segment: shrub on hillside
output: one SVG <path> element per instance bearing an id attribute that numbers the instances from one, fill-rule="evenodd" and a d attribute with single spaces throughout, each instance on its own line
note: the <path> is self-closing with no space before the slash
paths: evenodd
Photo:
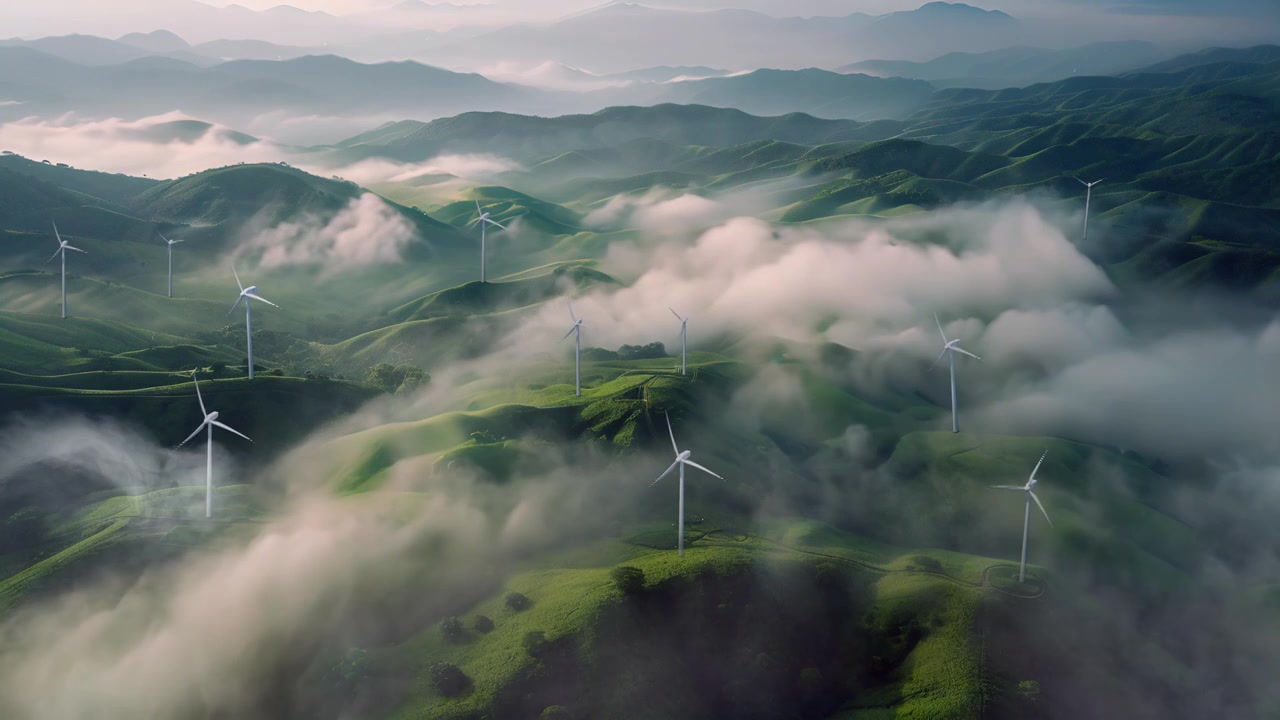
<path id="1" fill-rule="evenodd" d="M 1029 680 L 1025 680 L 1018 683 L 1016 692 L 1026 704 L 1034 704 L 1040 699 L 1040 686 L 1038 682 Z"/>
<path id="2" fill-rule="evenodd" d="M 406 364 L 395 366 L 388 363 L 380 363 L 368 369 L 365 378 L 365 382 L 379 388 L 388 393 L 395 394 L 409 392 L 429 382 L 431 376 L 420 368 Z"/>
<path id="3" fill-rule="evenodd" d="M 477 632 L 484 633 L 491 632 L 494 628 L 494 622 L 489 617 L 482 615 L 478 615 L 475 619 L 474 624 L 474 628 Z"/>
<path id="4" fill-rule="evenodd" d="M 667 357 L 667 353 L 663 343 L 659 342 L 654 342 L 643 346 L 637 345 L 624 345 L 619 348 L 618 355 L 621 360 L 630 360 L 655 359 Z"/>
<path id="5" fill-rule="evenodd" d="M 533 603 L 528 597 L 521 593 L 517 592 L 510 592 L 505 597 L 505 603 L 508 608 L 517 611 L 521 611 L 531 607 Z"/>
<path id="6" fill-rule="evenodd" d="M 471 679 L 464 674 L 457 666 L 450 663 L 437 663 L 429 668 L 432 684 L 444 697 L 453 697 L 462 693 L 471 683 Z"/>
<path id="7" fill-rule="evenodd" d="M 625 595 L 633 594 L 643 589 L 645 582 L 645 576 L 641 569 L 631 566 L 620 566 L 615 568 L 611 572 L 611 576 L 617 589 Z"/>
<path id="8" fill-rule="evenodd" d="M 942 572 L 943 568 L 940 562 L 936 559 L 928 556 L 920 555 L 911 557 L 910 564 L 916 568 L 932 572 Z"/>
<path id="9" fill-rule="evenodd" d="M 454 643 L 462 642 L 466 635 L 466 630 L 461 621 L 456 617 L 449 617 L 441 622 L 440 627 L 442 635 L 447 642 Z"/>

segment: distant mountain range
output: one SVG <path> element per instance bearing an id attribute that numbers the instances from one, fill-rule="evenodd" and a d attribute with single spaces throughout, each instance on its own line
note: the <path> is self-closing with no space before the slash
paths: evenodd
<path id="1" fill-rule="evenodd" d="M 350 161 L 371 157 L 386 157 L 404 161 L 420 161 L 445 152 L 491 152 L 522 158 L 556 155 L 578 149 L 616 146 L 643 139 L 679 145 L 725 146 L 767 139 L 801 143 L 821 143 L 880 139 L 886 131 L 880 125 L 841 120 L 825 120 L 802 114 L 779 117 L 757 117 L 735 109 L 673 105 L 661 105 L 650 107 L 613 107 L 588 115 L 573 115 L 550 118 L 498 113 L 470 113 L 429 122 L 405 121 L 390 123 L 337 144 L 340 158 Z"/>
<path id="2" fill-rule="evenodd" d="M 279 112 L 318 117 L 411 117 L 427 120 L 472 112 L 495 111 L 541 115 L 586 114 L 609 107 L 690 104 L 739 109 L 758 116 L 781 116 L 799 112 L 825 119 L 906 120 L 938 103 L 951 107 L 959 87 L 979 89 L 1014 87 L 1074 77 L 1092 87 L 1101 76 L 1079 74 L 1080 67 L 1125 72 L 1152 60 L 1160 63 L 1137 69 L 1156 72 L 1225 60 L 1248 65 L 1280 56 L 1274 45 L 1240 50 L 1218 49 L 1167 60 L 1163 51 L 1143 43 L 1110 43 L 1065 50 L 1015 48 L 979 54 L 951 55 L 926 63 L 879 61 L 843 67 L 847 70 L 869 70 L 889 77 L 811 68 L 796 70 L 763 69 L 740 74 L 706 66 L 662 66 L 601 76 L 567 68 L 561 79 L 568 83 L 615 82 L 620 86 L 579 92 L 537 89 L 413 62 L 365 64 L 332 55 L 311 55 L 285 60 L 242 60 L 208 64 L 208 57 L 196 64 L 171 57 L 198 50 L 170 32 L 123 36 L 118 42 L 84 36 L 69 36 L 0 46 L 0 122 L 26 116 L 55 117 L 70 112 L 85 118 L 113 116 L 134 119 L 178 110 L 232 127 L 244 127 L 266 113 Z M 280 48 L 244 41 L 224 41 L 204 47 L 266 53 Z M 313 135 L 302 140 L 276 136 L 281 142 L 333 142 Z M 610 12 L 651 12 L 631 6 L 613 6 Z M 691 74 L 710 75 L 699 79 L 684 79 Z M 82 59 L 75 62 L 49 53 Z"/>
<path id="3" fill-rule="evenodd" d="M 324 12 L 308 11 L 283 4 L 259 11 L 236 4 L 218 7 L 195 0 L 130 0 L 126 3 L 79 4 L 63 13 L 51 13 L 47 0 L 7 0 L 5 4 L 6 19 L 4 32 L 22 37 L 36 37 L 57 32 L 84 32 L 91 28 L 96 32 L 114 36 L 141 31 L 165 29 L 198 44 L 222 38 L 266 40 L 271 43 L 321 46 L 326 43 L 339 44 L 378 34 L 381 30 Z"/>
<path id="4" fill-rule="evenodd" d="M 901 77 L 927 81 L 938 88 L 960 87 L 990 89 L 1024 86 L 1043 82 L 1050 82 L 1073 76 L 1115 75 L 1136 70 L 1170 58 L 1174 53 L 1153 44 L 1144 42 L 1107 42 L 1066 49 L 1053 49 L 1026 47 L 1010 47 L 983 53 L 950 53 L 926 62 L 871 60 L 843 66 L 836 71 L 847 73 L 862 73 L 879 77 Z"/>
<path id="5" fill-rule="evenodd" d="M 114 65 L 85 67 L 26 47 L 0 47 L 0 92 L 11 105 L 0 107 L 0 119 L 34 115 L 49 117 L 73 110 L 82 117 L 111 116 L 134 118 L 180 110 L 235 126 L 248 119 L 267 111 L 346 115 L 362 111 L 432 116 L 478 109 L 520 109 L 537 112 L 547 108 L 548 96 L 529 89 L 493 82 L 479 75 L 459 73 L 411 62 L 365 65 L 334 56 L 310 56 L 284 61 L 234 61 L 203 67 L 165 57 L 145 57 Z"/>
<path id="6" fill-rule="evenodd" d="M 439 45 L 424 52 L 424 59 L 445 64 L 482 62 L 487 58 L 540 62 L 548 59 L 606 74 L 661 64 L 706 65 L 743 69 L 770 68 L 837 67 L 853 60 L 875 58 L 924 60 L 949 51 L 979 52 L 1003 47 L 1017 40 L 1020 21 L 1002 12 L 983 10 L 960 3 L 933 2 L 911 11 L 876 16 L 859 13 L 839 17 L 781 18 L 744 10 L 695 11 L 659 9 L 631 3 L 614 3 L 546 25 L 514 25 L 459 42 Z"/>

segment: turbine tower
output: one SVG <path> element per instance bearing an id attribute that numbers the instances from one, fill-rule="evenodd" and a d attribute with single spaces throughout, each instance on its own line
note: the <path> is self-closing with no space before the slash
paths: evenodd
<path id="1" fill-rule="evenodd" d="M 278 308 L 279 306 L 256 294 L 257 286 L 251 286 L 247 288 L 243 286 L 233 265 L 232 269 L 241 292 L 235 303 L 227 313 L 228 316 L 239 304 L 243 300 L 245 304 L 246 315 L 248 379 L 254 379 L 253 366 L 251 318 L 251 305 L 250 300 L 258 300 Z"/>
<path id="2" fill-rule="evenodd" d="M 197 396 L 204 419 L 199 427 L 175 448 L 180 447 L 198 435 L 201 430 L 207 429 L 206 496 L 206 518 L 212 518 L 213 483 L 212 478 L 212 450 L 213 444 L 212 433 L 214 425 L 253 442 L 249 437 L 218 421 L 219 412 L 207 412 L 199 390 L 198 381 L 193 372 L 192 379 L 196 389 Z"/>
<path id="3" fill-rule="evenodd" d="M 160 237 L 167 243 L 168 257 L 168 297 L 173 298 L 172 277 L 172 271 L 173 245 L 183 242 L 185 241 L 181 239 L 175 240 L 170 240 L 166 238 L 161 233 Z"/>
<path id="4" fill-rule="evenodd" d="M 1075 179 L 1086 187 L 1086 202 L 1083 234 L 1082 243 L 1087 242 L 1088 232 L 1088 225 L 1092 187 L 1102 182 L 1103 178 L 1090 183 L 1082 180 L 1077 177 Z"/>
<path id="5" fill-rule="evenodd" d="M 571 300 L 568 304 L 571 317 L 574 321 L 574 324 L 561 340 L 567 339 L 570 334 L 576 334 L 575 343 L 575 382 L 576 396 L 581 396 L 581 363 L 580 359 L 581 347 L 580 336 L 583 323 L 581 319 L 577 318 L 573 311 Z"/>
<path id="6" fill-rule="evenodd" d="M 651 487 L 669 474 L 678 467 L 679 471 L 678 532 L 678 553 L 681 558 L 684 553 L 684 480 L 686 465 L 700 470 L 718 478 L 724 480 L 722 476 L 690 460 L 691 450 L 680 451 L 677 445 L 668 415 L 664 411 L 675 455 L 675 461 L 652 483 Z"/>
<path id="7" fill-rule="evenodd" d="M 960 339 L 948 340 L 935 312 L 935 320 L 944 343 L 943 350 L 930 368 L 931 371 L 945 355 L 949 355 L 951 400 L 953 417 L 953 433 L 958 433 L 957 398 L 955 368 L 955 353 L 959 352 L 979 360 L 982 360 L 978 356 L 959 347 Z"/>
<path id="8" fill-rule="evenodd" d="M 61 318 L 67 319 L 66 281 L 66 251 L 71 250 L 87 254 L 87 251 L 74 247 L 69 245 L 67 241 L 62 240 L 56 226 L 56 221 L 53 225 L 56 238 L 59 244 L 59 248 L 47 261 L 47 263 L 52 261 L 55 257 L 62 256 L 61 264 L 62 288 L 62 305 Z"/>
<path id="9" fill-rule="evenodd" d="M 1019 578 L 1020 583 L 1025 582 L 1025 567 L 1026 563 L 1030 505 L 1033 499 L 1044 515 L 1051 528 L 1053 525 L 1038 497 L 1034 494 L 1033 489 L 1038 484 L 1035 475 L 1047 454 L 1047 448 L 1033 470 L 1025 486 L 1016 486 L 998 485 L 993 487 L 999 489 L 1026 491 L 1026 507 L 1024 515 L 1024 530 L 1022 542 L 1021 558 Z"/>
<path id="10" fill-rule="evenodd" d="M 681 333 L 682 337 L 682 355 L 681 372 L 682 376 L 686 374 L 686 362 L 687 340 L 687 317 L 682 317 L 671 308 L 669 308 L 674 316 L 681 321 L 682 325 Z"/>
<path id="11" fill-rule="evenodd" d="M 505 230 L 505 226 L 494 220 L 490 219 L 488 212 L 483 211 L 477 200 L 476 204 L 478 217 L 469 224 L 474 224 L 479 223 L 482 231 L 481 244 L 481 276 L 480 280 L 482 283 L 486 282 L 486 231 L 489 224 Z"/>

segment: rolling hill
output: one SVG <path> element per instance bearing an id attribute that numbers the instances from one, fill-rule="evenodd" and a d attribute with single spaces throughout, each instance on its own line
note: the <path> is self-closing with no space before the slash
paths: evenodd
<path id="1" fill-rule="evenodd" d="M 1272 580 L 1233 555 L 1254 540 L 1214 530 L 1229 513 L 1203 514 L 1195 493 L 1226 488 L 1212 457 L 1180 462 L 1030 430 L 950 433 L 945 381 L 897 381 L 870 351 L 829 342 L 826 318 L 808 341 L 770 337 L 763 324 L 696 338 L 682 375 L 675 324 L 619 348 L 584 346 L 581 395 L 563 328 L 493 358 L 524 320 L 577 291 L 621 289 L 632 266 L 644 267 L 657 235 L 618 209 L 689 196 L 798 229 L 836 217 L 880 218 L 1034 192 L 1061 207 L 1060 230 L 1073 238 L 1083 189 L 1070 176 L 1107 177 L 1093 195 L 1092 245 L 1077 243 L 1121 288 L 1112 310 L 1127 323 L 1149 291 L 1185 300 L 1232 291 L 1260 315 L 1280 308 L 1277 65 L 1209 54 L 1210 63 L 1116 77 L 1080 77 L 1014 89 L 943 89 L 896 121 L 862 122 L 671 104 L 553 117 L 474 112 L 424 123 L 393 122 L 339 144 L 333 156 L 423 161 L 445 152 L 492 152 L 514 157 L 522 167 L 418 208 L 420 187 L 388 182 L 371 190 L 280 164 L 231 165 L 159 182 L 3 156 L 0 167 L 0 406 L 23 417 L 119 430 L 107 440 L 138 462 L 104 470 L 49 452 L 0 469 L 0 613 L 41 611 L 67 589 L 104 587 L 93 617 L 134 650 L 133 635 L 110 623 L 117 606 L 157 601 L 153 574 L 208 557 L 235 569 L 265 547 L 321 556 L 324 582 L 306 591 L 327 620 L 255 642 L 220 624 L 246 679 L 235 706 L 244 717 L 617 717 L 1020 718 L 1260 716 L 1277 698 L 1266 679 L 1280 634 Z M 206 400 L 255 443 L 220 443 L 214 521 L 204 520 L 200 449 L 170 451 L 195 423 L 190 371 L 199 372 Z M 989 486 L 1022 478 L 1039 456 L 1048 524 L 1032 516 L 1027 582 L 1016 579 L 1025 500 Z M 230 262 L 279 307 L 254 307 L 255 380 L 245 378 L 245 329 L 227 309 L 236 292 Z M 228 76 L 263 94 L 303 87 L 312 65 L 233 64 Z M 362 263 L 379 232 L 342 214 L 367 197 L 378 219 L 412 235 L 391 262 Z M 58 318 L 49 221 L 90 253 L 68 265 L 69 319 Z M 266 251 L 304 240 L 331 239 L 315 263 L 257 263 L 242 243 L 267 237 Z M 676 482 L 654 484 L 677 440 L 724 480 L 694 474 L 678 500 Z M 490 282 L 477 282 L 476 204 L 510 227 L 490 235 Z M 580 16 L 581 23 L 649 22 L 650 10 L 622 5 Z M 175 257 L 176 298 L 165 298 L 162 232 L 189 239 Z M 950 6 L 933 8 L 939 33 L 960 12 L 985 29 L 1012 21 Z M 850 26 L 882 23 L 889 39 L 922 21 L 910 15 L 848 19 Z M 1033 366 L 1012 375 L 970 367 L 1010 390 L 1047 372 Z M 366 71 L 327 58 L 339 84 L 363 82 Z M 685 503 L 685 557 L 674 555 L 676 503 Z M 263 561 L 264 573 L 293 587 L 295 567 Z M 707 263 L 725 262 L 737 235 L 724 232 Z M 926 362 L 893 357 L 893 366 L 926 377 Z M 208 129 L 184 124 L 159 129 L 162 140 Z M 703 219 L 662 242 L 687 247 Z M 171 606 L 140 606 L 150 631 Z M 960 387 L 961 407 L 978 406 L 977 383 Z M 360 531 L 328 543 L 330 526 L 349 524 Z M 281 530 L 302 518 L 303 542 Z"/>

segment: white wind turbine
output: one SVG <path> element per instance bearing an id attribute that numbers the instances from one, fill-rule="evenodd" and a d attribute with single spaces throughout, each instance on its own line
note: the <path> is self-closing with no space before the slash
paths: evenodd
<path id="1" fill-rule="evenodd" d="M 213 483 L 212 478 L 212 449 L 213 445 L 212 434 L 214 425 L 253 442 L 249 437 L 218 421 L 219 412 L 207 412 L 199 390 L 198 381 L 193 372 L 192 379 L 196 389 L 197 396 L 204 419 L 200 426 L 189 436 L 176 447 L 180 447 L 195 437 L 202 430 L 207 428 L 206 499 L 206 518 L 212 518 Z"/>
<path id="2" fill-rule="evenodd" d="M 229 315 L 239 304 L 243 300 L 245 304 L 246 316 L 248 378 L 252 380 L 254 376 L 253 369 L 252 336 L 251 321 L 251 305 L 250 300 L 258 300 L 278 308 L 279 306 L 256 294 L 257 286 L 251 286 L 247 288 L 243 286 L 233 265 L 232 267 L 237 283 L 240 288 L 240 293 L 236 302 L 227 313 Z"/>
<path id="3" fill-rule="evenodd" d="M 561 340 L 567 339 L 570 334 L 576 334 L 575 343 L 575 379 L 576 396 L 581 396 L 581 364 L 580 360 L 581 346 L 581 329 L 584 322 L 574 314 L 571 301 L 569 301 L 569 311 L 574 324 Z"/>
<path id="4" fill-rule="evenodd" d="M 1102 182 L 1102 178 L 1091 183 L 1083 181 L 1078 177 L 1074 178 L 1086 187 L 1086 202 L 1083 235 L 1082 242 L 1087 241 L 1088 231 L 1088 225 L 1092 187 Z"/>
<path id="5" fill-rule="evenodd" d="M 173 245 L 183 242 L 185 241 L 183 239 L 173 240 L 166 239 L 161 233 L 160 237 L 167 243 L 168 257 L 168 297 L 173 298 L 172 277 L 172 271 Z"/>
<path id="6" fill-rule="evenodd" d="M 676 443 L 668 414 L 665 413 L 671 439 L 676 456 L 675 461 L 652 483 L 651 487 L 679 467 L 678 536 L 678 550 L 679 556 L 683 557 L 684 547 L 684 470 L 686 465 L 703 471 L 724 481 L 722 476 L 690 460 L 691 450 L 680 451 Z"/>
<path id="7" fill-rule="evenodd" d="M 59 246 L 58 250 L 46 262 L 51 262 L 55 257 L 62 256 L 61 266 L 62 284 L 62 311 L 61 318 L 67 319 L 66 282 L 66 251 L 71 250 L 87 254 L 87 251 L 72 246 L 66 241 L 62 240 L 56 226 L 56 221 L 53 226 Z"/>
<path id="8" fill-rule="evenodd" d="M 953 433 L 958 433 L 957 400 L 955 368 L 955 353 L 959 352 L 979 360 L 982 360 L 978 356 L 959 347 L 960 339 L 948 340 L 935 312 L 935 320 L 944 343 L 944 348 L 929 370 L 934 368 L 944 355 L 949 355 L 951 400 L 953 415 Z"/>
<path id="9" fill-rule="evenodd" d="M 682 325 L 681 333 L 682 337 L 682 355 L 681 372 L 682 376 L 686 374 L 686 362 L 687 340 L 687 317 L 682 317 L 671 308 L 669 308 L 674 316 L 681 321 Z"/>
<path id="10" fill-rule="evenodd" d="M 1038 484 L 1035 475 L 1047 454 L 1047 448 L 1033 470 L 1025 486 L 1016 486 L 998 485 L 993 487 L 1000 489 L 1026 491 L 1026 507 L 1024 517 L 1024 530 L 1022 542 L 1021 559 L 1019 578 L 1020 583 L 1025 581 L 1025 567 L 1026 563 L 1030 505 L 1033 499 L 1051 526 L 1054 527 L 1038 497 L 1034 494 L 1033 489 Z"/>
<path id="11" fill-rule="evenodd" d="M 477 200 L 476 204 L 478 217 L 469 224 L 474 224 L 479 223 L 482 230 L 481 247 L 481 276 L 480 280 L 482 283 L 486 282 L 486 232 L 488 224 L 503 229 L 507 227 L 494 220 L 490 219 L 488 212 L 483 211 Z"/>

